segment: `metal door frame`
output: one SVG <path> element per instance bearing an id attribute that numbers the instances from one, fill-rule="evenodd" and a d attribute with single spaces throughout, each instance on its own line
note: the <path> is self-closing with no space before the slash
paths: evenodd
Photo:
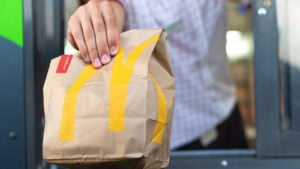
<path id="1" fill-rule="evenodd" d="M 42 169 L 48 166 L 42 161 L 42 143 L 43 121 L 42 90 L 43 82 L 45 78 L 50 60 L 50 59 L 63 53 L 64 45 L 64 5 L 64 1 L 60 0 L 23 0 L 23 14 L 24 36 L 24 83 L 25 89 L 24 93 L 25 103 L 25 124 L 26 146 L 26 169 Z"/>

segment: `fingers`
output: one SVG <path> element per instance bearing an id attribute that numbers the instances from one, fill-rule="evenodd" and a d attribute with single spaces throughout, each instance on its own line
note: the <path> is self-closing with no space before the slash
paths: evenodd
<path id="1" fill-rule="evenodd" d="M 74 48 L 79 49 L 80 52 L 83 57 L 84 61 L 86 62 L 90 62 L 88 50 L 83 34 L 83 32 L 79 20 L 76 15 L 75 15 L 71 17 L 68 23 L 68 39 L 71 44 Z"/>
<path id="2" fill-rule="evenodd" d="M 90 59 L 91 60 L 94 67 L 96 68 L 100 68 L 102 65 L 99 54 L 97 48 L 96 41 L 96 37 L 93 26 L 90 19 L 90 14 L 86 11 L 84 11 L 80 16 L 81 24 L 85 40 L 87 46 Z M 87 8 L 83 8 L 83 10 L 88 10 Z"/>
<path id="3" fill-rule="evenodd" d="M 117 26 L 115 17 L 111 3 L 108 1 L 104 1 L 99 5 L 102 5 L 103 12 L 102 12 L 105 23 L 106 28 L 107 32 L 108 44 L 110 48 L 110 54 L 112 55 L 116 55 L 118 51 L 119 37 L 120 32 Z"/>
<path id="4" fill-rule="evenodd" d="M 72 34 L 70 27 L 68 27 L 67 32 L 67 36 L 68 40 L 73 47 L 78 50 L 78 47 Z"/>
<path id="5" fill-rule="evenodd" d="M 111 59 L 111 55 L 117 54 L 119 46 L 119 35 L 120 33 L 116 23 L 116 19 L 111 2 L 107 1 L 102 1 L 90 0 L 86 5 L 79 7 L 75 13 L 71 17 L 68 24 L 68 34 L 67 32 L 68 39 L 72 46 L 80 50 L 82 56 L 85 62 L 91 62 L 95 68 L 99 68 L 103 65 L 109 63 Z"/>
<path id="6" fill-rule="evenodd" d="M 94 9 L 91 14 L 92 16 L 92 22 L 95 33 L 96 39 L 96 43 L 99 55 L 100 55 L 101 61 L 104 64 L 106 64 L 110 62 L 111 58 L 109 52 L 109 47 L 107 39 L 107 32 L 106 28 L 105 23 L 103 20 L 102 12 Z M 102 9 L 100 5 L 102 3 L 98 4 L 95 4 L 91 3 L 91 9 L 95 8 L 98 9 Z M 102 19 L 99 19 L 100 18 Z"/>

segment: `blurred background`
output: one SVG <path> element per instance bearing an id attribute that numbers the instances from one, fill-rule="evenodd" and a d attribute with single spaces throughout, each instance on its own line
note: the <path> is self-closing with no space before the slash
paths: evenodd
<path id="1" fill-rule="evenodd" d="M 251 7 L 247 6 L 239 6 L 238 4 L 231 1 L 227 1 L 228 11 L 228 29 L 226 39 L 227 39 L 226 50 L 228 58 L 231 74 L 233 78 L 236 85 L 236 92 L 239 106 L 244 124 L 245 133 L 248 141 L 249 149 L 255 149 L 256 143 L 255 113 L 254 104 L 254 93 L 253 70 L 253 58 L 254 48 L 253 41 L 252 22 L 252 18 Z"/>

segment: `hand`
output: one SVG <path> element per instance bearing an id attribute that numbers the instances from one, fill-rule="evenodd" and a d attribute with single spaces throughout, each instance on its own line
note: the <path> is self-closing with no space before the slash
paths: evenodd
<path id="1" fill-rule="evenodd" d="M 82 56 L 84 61 L 88 63 L 92 62 L 93 66 L 96 68 L 100 68 L 101 66 L 110 62 L 112 56 L 117 54 L 119 46 L 119 34 L 122 29 L 124 24 L 124 20 L 125 16 L 123 7 L 117 2 L 108 0 L 90 0 L 87 4 L 80 6 L 69 19 L 67 35 L 68 39 L 72 46 L 79 50 Z"/>

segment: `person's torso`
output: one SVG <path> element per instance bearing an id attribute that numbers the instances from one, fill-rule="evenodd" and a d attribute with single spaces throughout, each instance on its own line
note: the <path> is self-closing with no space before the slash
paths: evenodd
<path id="1" fill-rule="evenodd" d="M 235 102 L 235 96 L 234 87 L 230 78 L 226 59 L 225 44 L 226 24 L 227 20 L 226 13 L 226 1 L 222 0 L 174 0 L 170 1 L 154 0 L 124 0 L 124 5 L 126 9 L 126 24 L 125 29 L 148 28 L 152 28 L 163 27 L 168 33 L 168 48 L 175 74 L 176 88 L 176 97 L 173 128 L 172 135 L 171 147 L 176 147 L 194 139 L 214 127 L 228 115 Z"/>

